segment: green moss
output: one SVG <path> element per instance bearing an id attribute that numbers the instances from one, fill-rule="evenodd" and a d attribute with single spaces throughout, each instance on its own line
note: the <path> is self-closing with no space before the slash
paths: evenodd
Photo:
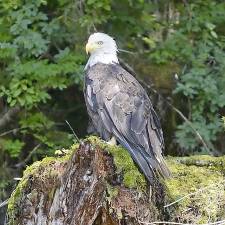
<path id="1" fill-rule="evenodd" d="M 167 163 L 173 175 L 172 179 L 166 180 L 166 185 L 168 190 L 167 197 L 169 202 L 175 201 L 185 196 L 187 196 L 172 206 L 168 207 L 171 217 L 175 220 L 179 220 L 179 222 L 198 223 L 198 224 L 212 222 L 216 221 L 225 217 L 224 207 L 225 209 L 225 194 L 224 187 L 225 183 L 224 174 L 225 157 L 218 157 L 204 156 L 196 156 L 177 158 L 168 157 Z"/>
<path id="2" fill-rule="evenodd" d="M 107 187 L 107 196 L 108 202 L 111 202 L 112 199 L 118 195 L 118 189 L 115 185 L 115 187 L 111 185 L 108 184 Z"/>
<path id="3" fill-rule="evenodd" d="M 75 143 L 70 147 L 71 153 L 71 154 L 78 149 L 78 148 L 80 144 L 79 143 Z"/>
<path id="4" fill-rule="evenodd" d="M 62 161 L 69 160 L 69 159 L 74 152 L 76 152 L 76 151 L 78 148 L 80 144 L 78 143 L 73 143 L 75 144 L 71 145 L 69 149 L 59 149 L 55 150 L 55 155 L 61 158 Z"/>
<path id="5" fill-rule="evenodd" d="M 123 173 L 123 178 L 124 176 L 123 182 L 126 187 L 131 188 L 135 188 L 141 190 L 145 190 L 146 184 L 146 182 L 144 176 L 138 169 L 134 163 L 127 150 L 125 149 L 121 146 L 112 146 L 101 140 L 97 137 L 95 136 L 90 136 L 85 140 L 89 140 L 92 144 L 97 145 L 103 149 L 107 150 L 107 151 L 113 155 L 115 165 L 118 173 Z"/>
<path id="6" fill-rule="evenodd" d="M 217 221 L 225 218 L 225 193 L 224 189 L 225 181 L 224 177 L 225 173 L 225 157 L 216 157 L 200 155 L 201 156 L 179 157 L 168 157 L 166 161 L 172 173 L 172 178 L 165 181 L 166 189 L 166 201 L 170 203 L 182 198 L 176 203 L 166 208 L 170 217 L 170 221 L 177 221 L 185 223 L 198 224 Z M 29 192 L 29 198 L 36 199 L 38 194 L 38 189 L 45 190 L 49 190 L 47 194 L 50 200 L 54 195 L 55 188 L 61 174 L 62 164 L 65 165 L 72 153 L 77 150 L 79 144 L 74 144 L 70 149 L 69 153 L 62 157 L 47 157 L 40 161 L 36 162 L 25 170 L 22 179 L 13 193 L 9 201 L 8 208 L 8 212 L 10 220 L 10 224 L 15 224 L 16 218 L 22 206 L 23 197 Z M 112 146 L 101 140 L 95 136 L 91 136 L 84 140 L 89 141 L 95 146 L 97 145 L 101 148 L 107 151 L 113 155 L 114 162 L 118 173 L 123 173 L 123 182 L 126 187 L 141 190 L 145 190 L 146 186 L 145 178 L 135 165 L 127 150 L 120 146 Z M 107 186 L 108 201 L 118 194 L 117 187 Z M 30 192 L 28 184 L 32 178 L 32 184 L 33 190 Z"/>
<path id="7" fill-rule="evenodd" d="M 214 157 L 207 155 L 194 155 L 196 156 L 183 157 L 178 160 L 179 162 L 189 166 L 194 165 L 200 167 L 206 167 L 211 169 L 212 170 L 219 171 L 225 174 L 225 157 Z"/>
<path id="8" fill-rule="evenodd" d="M 66 163 L 69 159 L 71 155 L 76 151 L 79 146 L 79 142 L 70 147 L 68 153 L 62 157 L 45 157 L 42 161 L 38 161 L 27 167 L 23 174 L 23 178 L 19 183 L 17 187 L 10 197 L 8 207 L 8 212 L 10 220 L 10 224 L 16 224 L 15 222 L 17 218 L 16 217 L 19 213 L 23 196 L 30 192 L 27 188 L 31 178 L 32 180 L 32 186 L 36 189 L 31 191 L 29 195 L 31 198 L 36 196 L 39 190 L 49 190 L 48 197 L 49 199 L 54 193 L 54 188 L 57 184 L 58 177 L 61 173 L 57 169 L 61 163 Z M 97 145 L 101 148 L 106 150 L 113 155 L 114 160 L 118 173 L 123 173 L 124 180 L 123 181 L 125 186 L 129 188 L 135 188 L 139 190 L 145 190 L 146 182 L 144 176 L 141 174 L 131 158 L 127 150 L 126 150 L 120 146 L 112 146 L 101 140 L 95 136 L 89 136 L 86 140 L 90 141 L 93 145 Z M 118 190 L 114 187 L 109 186 L 108 191 L 109 197 L 111 198 L 118 194 Z M 64 152 L 65 150 L 61 151 Z"/>
<path id="9" fill-rule="evenodd" d="M 37 197 L 38 189 L 45 190 L 49 190 L 51 194 L 51 191 L 54 190 L 54 186 L 58 183 L 56 181 L 58 177 L 61 173 L 61 171 L 56 169 L 58 168 L 61 163 L 67 162 L 68 158 L 70 154 L 69 154 L 62 157 L 47 157 L 42 160 L 43 161 L 38 161 L 27 167 L 23 174 L 22 180 L 20 181 L 15 190 L 12 194 L 9 200 L 8 205 L 8 210 L 7 210 L 9 217 L 9 223 L 10 225 L 17 224 L 15 221 L 18 219 L 17 216 L 21 207 L 21 202 L 19 201 L 22 201 L 24 195 L 27 195 L 26 191 L 29 189 L 29 185 L 28 185 L 32 178 L 33 185 L 35 185 L 35 189 L 33 189 L 29 195 L 29 199 L 33 199 L 36 195 Z M 54 164 L 56 166 L 51 166 Z M 47 188 L 50 187 L 49 189 Z"/>

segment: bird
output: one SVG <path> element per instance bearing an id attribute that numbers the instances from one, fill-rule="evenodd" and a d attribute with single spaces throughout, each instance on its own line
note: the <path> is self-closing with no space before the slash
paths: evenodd
<path id="1" fill-rule="evenodd" d="M 97 32 L 90 35 L 86 47 L 86 51 L 90 56 L 85 67 L 84 86 L 84 96 L 88 114 L 95 130 L 101 138 L 111 144 L 118 143 L 128 150 L 132 158 L 144 175 L 150 184 L 154 184 L 157 174 L 164 178 L 170 177 L 170 172 L 163 157 L 164 143 L 163 134 L 159 119 L 145 90 L 134 76 L 133 76 L 120 65 L 117 54 L 118 50 L 115 40 L 106 33 Z"/>

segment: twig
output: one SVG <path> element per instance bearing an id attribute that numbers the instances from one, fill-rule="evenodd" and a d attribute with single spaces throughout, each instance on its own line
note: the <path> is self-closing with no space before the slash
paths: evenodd
<path id="1" fill-rule="evenodd" d="M 28 161 L 29 161 L 33 154 L 41 145 L 41 143 L 40 143 L 34 147 L 32 151 L 30 151 L 29 155 L 26 157 L 24 161 L 19 163 L 14 166 L 19 167 L 25 166 Z"/>
<path id="2" fill-rule="evenodd" d="M 121 52 L 122 52 L 134 55 L 136 54 L 134 52 L 122 49 L 118 49 L 120 53 Z"/>
<path id="3" fill-rule="evenodd" d="M 20 108 L 18 107 L 13 107 L 15 108 L 10 108 L 2 117 L 0 120 L 0 129 L 7 125 L 12 119 L 13 116 L 17 114 L 20 110 Z"/>
<path id="4" fill-rule="evenodd" d="M 96 27 L 94 23 L 92 23 L 92 25 L 95 33 L 96 31 L 97 33 L 97 31 Z"/>
<path id="5" fill-rule="evenodd" d="M 161 221 L 149 222 L 139 221 L 139 223 L 147 225 L 162 224 L 167 224 L 182 225 L 191 225 L 189 224 L 182 223 L 174 222 Z"/>
<path id="6" fill-rule="evenodd" d="M 24 128 L 15 128 L 10 130 L 9 130 L 0 134 L 0 138 L 1 137 L 6 135 L 17 131 L 22 129 Z"/>
<path id="7" fill-rule="evenodd" d="M 182 197 L 171 203 L 164 206 L 164 208 L 170 207 L 171 206 L 181 201 L 186 198 L 194 195 L 199 193 L 200 192 L 201 192 L 210 188 L 211 187 L 216 186 L 225 182 L 225 180 L 223 180 L 220 182 L 215 184 L 215 183 L 211 185 L 209 185 L 203 188 L 199 189 L 196 191 L 188 194 Z"/>
<path id="8" fill-rule="evenodd" d="M 179 225 L 196 225 L 198 224 L 183 223 L 173 222 L 161 221 L 149 222 L 139 221 L 139 223 L 147 225 L 163 224 Z M 214 222 L 205 224 L 200 224 L 203 225 L 223 225 L 225 224 L 225 220 L 221 220 L 221 221 Z"/>
<path id="9" fill-rule="evenodd" d="M 130 73 L 135 77 L 137 77 L 137 75 L 131 66 L 124 61 L 123 59 L 119 58 L 119 62 L 122 66 L 123 67 Z"/>
<path id="10" fill-rule="evenodd" d="M 190 127 L 195 133 L 198 138 L 201 142 L 204 147 L 207 151 L 208 153 L 212 153 L 211 152 L 209 148 L 204 140 L 200 134 L 194 127 L 191 121 L 187 119 L 182 112 L 170 103 L 167 100 L 167 104 L 176 112 L 177 112 L 184 121 L 187 122 L 187 123 Z"/>
<path id="11" fill-rule="evenodd" d="M 4 207 L 4 206 L 8 205 L 9 199 L 10 198 L 7 199 L 0 203 L 0 208 Z M 20 180 L 21 180 L 21 179 L 20 178 Z"/>
<path id="12" fill-rule="evenodd" d="M 8 200 L 10 199 L 7 199 L 1 203 L 0 204 L 0 208 L 1 208 L 7 205 L 8 204 Z"/>
<path id="13" fill-rule="evenodd" d="M 69 127 L 73 134 L 78 143 L 80 143 L 80 141 L 78 137 L 70 124 L 66 119 L 65 121 Z"/>

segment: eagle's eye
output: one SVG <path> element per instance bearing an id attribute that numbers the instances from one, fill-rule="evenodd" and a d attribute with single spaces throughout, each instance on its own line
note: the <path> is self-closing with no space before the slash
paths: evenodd
<path id="1" fill-rule="evenodd" d="M 97 43 L 98 45 L 102 45 L 103 43 L 103 41 L 98 41 Z"/>

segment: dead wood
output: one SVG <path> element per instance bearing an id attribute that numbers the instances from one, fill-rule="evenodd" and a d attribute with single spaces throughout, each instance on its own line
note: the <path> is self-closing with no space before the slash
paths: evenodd
<path id="1" fill-rule="evenodd" d="M 37 225 L 117 225 L 121 224 L 126 225 L 136 225 L 141 224 L 141 221 L 154 221 L 159 219 L 159 211 L 156 206 L 156 202 L 152 202 L 147 194 L 138 190 L 125 187 L 122 182 L 121 175 L 117 173 L 113 160 L 113 156 L 106 151 L 97 146 L 93 147 L 87 142 L 81 144 L 77 150 L 72 154 L 69 160 L 45 160 L 36 165 L 32 166 L 29 171 L 25 173 L 23 179 L 12 196 L 8 206 L 9 224 L 16 225 L 22 224 Z"/>

